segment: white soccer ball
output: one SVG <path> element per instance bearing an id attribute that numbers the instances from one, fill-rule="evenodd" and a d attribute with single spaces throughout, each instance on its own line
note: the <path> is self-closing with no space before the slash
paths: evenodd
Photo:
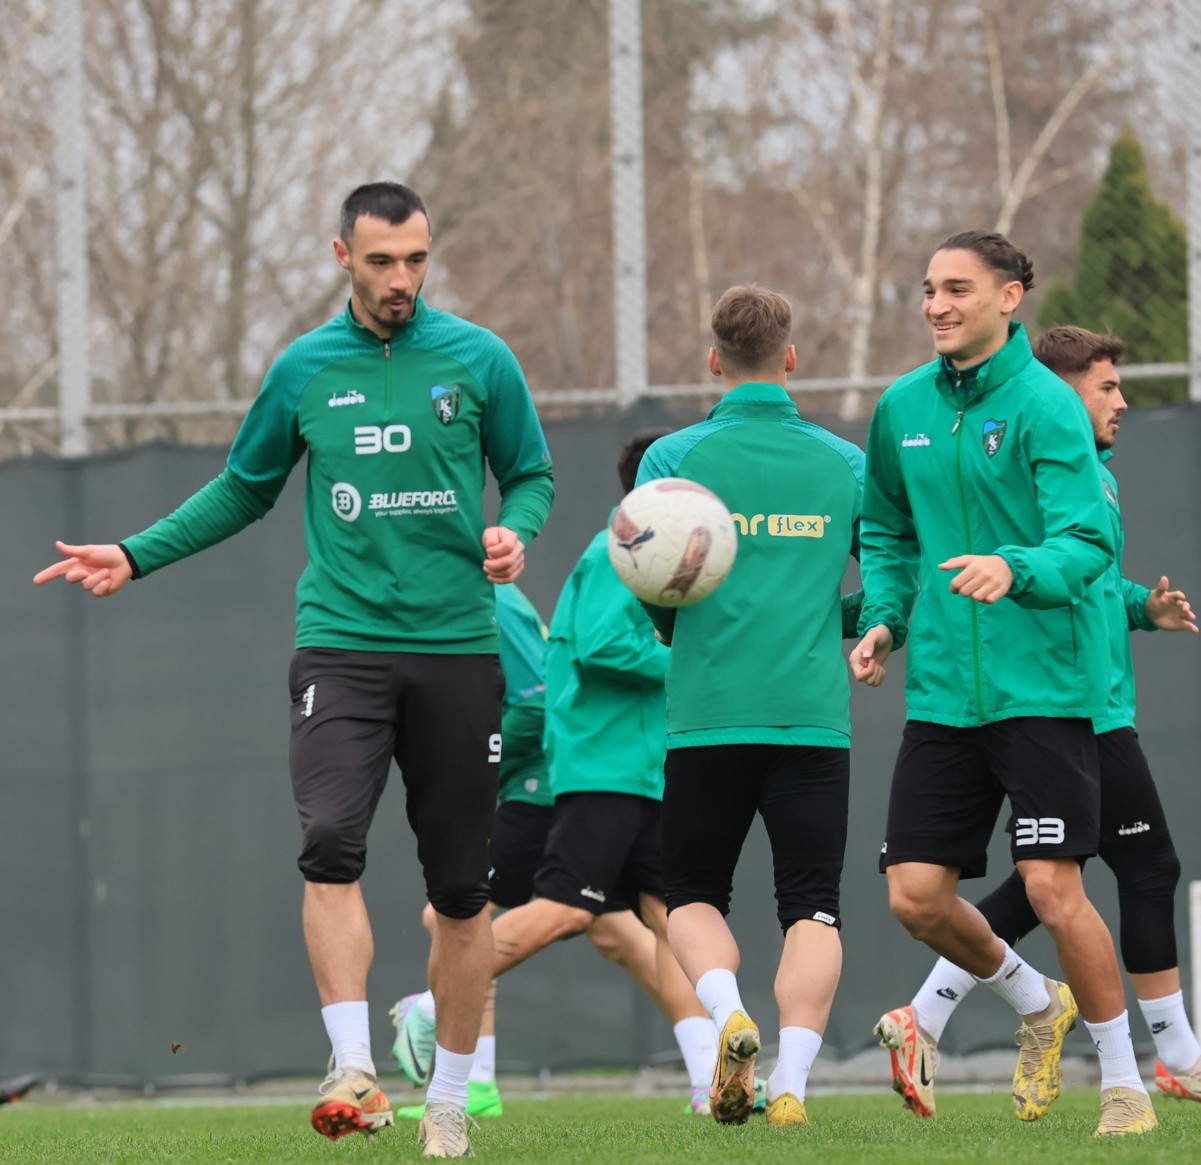
<path id="1" fill-rule="evenodd" d="M 666 478 L 649 481 L 630 492 L 620 504 L 609 526 L 608 555 L 619 578 L 639 599 L 662 607 L 685 607 L 706 598 L 727 576 L 736 557 L 737 537 L 732 516 L 717 495 L 696 482 L 681 478 Z"/>

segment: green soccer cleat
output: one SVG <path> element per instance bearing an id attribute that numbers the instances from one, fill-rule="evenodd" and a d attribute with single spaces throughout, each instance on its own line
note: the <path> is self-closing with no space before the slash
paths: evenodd
<path id="1" fill-rule="evenodd" d="M 414 1085 L 419 1087 L 428 1084 L 431 1075 L 436 1044 L 435 1021 L 427 1016 L 416 1004 L 419 995 L 413 994 L 400 999 L 388 1012 L 396 1032 L 396 1037 L 392 1047 L 392 1052 L 403 1075 Z"/>
<path id="2" fill-rule="evenodd" d="M 499 1117 L 503 1115 L 503 1101 L 497 1085 L 494 1081 L 483 1082 L 469 1081 L 468 1086 L 468 1096 L 466 1110 L 467 1115 L 475 1119 Z M 395 1112 L 396 1117 L 401 1119 L 420 1120 L 425 1116 L 426 1104 L 399 1107 Z"/>
<path id="3" fill-rule="evenodd" d="M 754 1082 L 754 1101 L 752 1107 L 752 1115 L 758 1115 L 765 1114 L 768 1106 L 767 1095 L 767 1083 L 766 1079 L 756 1076 Z"/>

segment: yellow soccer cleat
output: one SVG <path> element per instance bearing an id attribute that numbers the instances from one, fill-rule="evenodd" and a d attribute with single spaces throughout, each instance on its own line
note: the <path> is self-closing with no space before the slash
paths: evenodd
<path id="1" fill-rule="evenodd" d="M 1094 1137 L 1144 1134 L 1157 1128 L 1157 1119 L 1148 1095 L 1143 1091 L 1126 1087 L 1115 1087 L 1101 1091 L 1100 1120 Z"/>
<path id="2" fill-rule="evenodd" d="M 1061 1084 L 1061 1056 L 1064 1039 L 1075 1026 L 1079 1011 L 1068 984 L 1047 978 L 1046 983 L 1050 999 L 1050 1005 L 1036 1016 L 1033 1023 L 1023 1022 L 1016 1035 L 1019 1055 L 1013 1078 L 1012 1101 L 1015 1114 L 1020 1120 L 1031 1121 L 1041 1118 L 1059 1095 Z"/>
<path id="3" fill-rule="evenodd" d="M 319 1098 L 311 1113 L 311 1124 L 316 1131 L 333 1140 L 349 1133 L 359 1132 L 370 1134 L 393 1123 L 393 1113 L 389 1103 L 379 1087 L 375 1077 L 353 1067 L 330 1072 L 319 1088 Z"/>
<path id="4" fill-rule="evenodd" d="M 890 1050 L 893 1090 L 902 1096 L 905 1108 L 920 1117 L 934 1117 L 936 1109 L 933 1086 L 934 1077 L 938 1067 L 937 1045 L 918 1027 L 913 1007 L 905 1006 L 886 1013 L 873 1028 L 881 1046 Z"/>
<path id="5" fill-rule="evenodd" d="M 1155 1078 L 1156 1087 L 1166 1095 L 1180 1099 L 1201 1102 L 1201 1059 L 1187 1071 L 1170 1072 L 1161 1061 L 1156 1063 Z"/>
<path id="6" fill-rule="evenodd" d="M 768 1102 L 766 1108 L 766 1124 L 779 1126 L 790 1125 L 803 1125 L 809 1123 L 804 1103 L 791 1092 L 786 1092 Z"/>
<path id="7" fill-rule="evenodd" d="M 714 1078 L 710 1091 L 711 1112 L 718 1123 L 743 1124 L 751 1114 L 755 1098 L 755 1058 L 761 1046 L 760 1034 L 757 1027 L 743 1011 L 737 1009 L 728 1019 L 721 1032 Z"/>

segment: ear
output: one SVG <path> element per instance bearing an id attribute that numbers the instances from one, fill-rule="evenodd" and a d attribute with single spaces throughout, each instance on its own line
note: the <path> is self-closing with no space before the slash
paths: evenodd
<path id="1" fill-rule="evenodd" d="M 723 375 L 717 351 L 715 347 L 710 347 L 708 354 L 708 366 L 712 375 L 719 378 Z"/>
<path id="2" fill-rule="evenodd" d="M 794 344 L 789 344 L 786 350 L 785 357 L 784 370 L 786 374 L 790 374 L 795 371 L 797 360 L 796 350 Z"/>
<path id="3" fill-rule="evenodd" d="M 338 237 L 333 240 L 333 248 L 336 259 L 340 266 L 345 269 L 349 269 L 349 251 L 342 239 Z"/>
<path id="4" fill-rule="evenodd" d="M 1001 309 L 1004 315 L 1011 315 L 1020 304 L 1024 295 L 1024 288 L 1021 282 L 1012 280 L 1005 283 L 1002 289 L 1001 302 Z"/>

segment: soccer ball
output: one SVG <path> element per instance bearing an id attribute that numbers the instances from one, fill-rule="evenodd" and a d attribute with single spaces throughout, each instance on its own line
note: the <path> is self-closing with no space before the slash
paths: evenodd
<path id="1" fill-rule="evenodd" d="M 734 522 L 723 502 L 706 487 L 684 478 L 662 478 L 638 486 L 622 500 L 609 526 L 608 555 L 619 578 L 640 600 L 664 607 L 686 607 L 708 596 L 727 576 L 735 559 L 737 543 Z"/>

